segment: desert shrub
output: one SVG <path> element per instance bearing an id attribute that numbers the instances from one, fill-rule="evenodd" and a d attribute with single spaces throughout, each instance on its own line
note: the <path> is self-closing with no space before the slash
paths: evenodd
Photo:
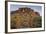
<path id="1" fill-rule="evenodd" d="M 34 17 L 33 22 L 33 27 L 41 27 L 42 25 L 42 19 L 41 18 L 43 17 L 40 16 L 36 16 L 38 17 Z"/>
<path id="2" fill-rule="evenodd" d="M 16 16 L 11 16 L 11 29 L 15 29 L 16 28 L 15 23 L 16 25 L 15 18 L 14 17 Z"/>

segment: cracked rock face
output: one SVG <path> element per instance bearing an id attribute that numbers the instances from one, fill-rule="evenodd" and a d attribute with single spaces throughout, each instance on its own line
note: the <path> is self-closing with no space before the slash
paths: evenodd
<path id="1" fill-rule="evenodd" d="M 29 8 L 19 8 L 18 10 L 14 11 L 11 12 L 11 28 L 28 28 L 33 27 L 33 22 L 32 22 L 34 17 L 37 16 L 39 16 L 39 14 L 34 12 L 35 11 Z"/>

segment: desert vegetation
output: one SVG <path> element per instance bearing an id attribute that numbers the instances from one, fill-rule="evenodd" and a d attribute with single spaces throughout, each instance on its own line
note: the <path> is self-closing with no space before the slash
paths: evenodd
<path id="1" fill-rule="evenodd" d="M 24 7 L 20 8 L 19 9 L 15 11 L 11 11 L 11 29 L 22 28 L 37 28 L 42 26 L 42 18 L 39 13 L 34 11 L 33 9 L 26 7 L 22 8 Z"/>

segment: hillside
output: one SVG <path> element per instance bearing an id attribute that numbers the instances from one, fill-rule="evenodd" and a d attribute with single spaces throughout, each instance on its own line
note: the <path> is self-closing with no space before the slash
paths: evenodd
<path id="1" fill-rule="evenodd" d="M 15 11 L 11 11 L 11 29 L 20 28 L 34 28 L 41 27 L 42 23 L 41 25 L 41 19 L 42 21 L 40 14 L 39 13 L 34 11 L 33 9 L 26 7 L 22 8 L 24 7 L 20 8 L 19 9 Z"/>

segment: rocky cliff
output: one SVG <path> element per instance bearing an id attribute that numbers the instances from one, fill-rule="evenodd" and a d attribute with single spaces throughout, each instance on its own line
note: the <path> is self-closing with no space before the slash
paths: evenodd
<path id="1" fill-rule="evenodd" d="M 34 11 L 33 9 L 26 7 L 22 8 L 19 8 L 19 9 L 15 11 L 11 11 L 11 27 L 12 29 L 17 28 L 33 28 L 37 26 L 37 24 L 36 26 L 37 22 L 39 22 L 40 21 L 40 26 L 38 24 L 38 27 L 42 27 L 41 26 L 41 21 L 39 20 L 41 20 L 41 19 L 40 14 L 39 13 Z M 40 19 L 38 19 L 35 21 L 34 20 L 35 16 L 37 18 L 40 18 Z"/>

